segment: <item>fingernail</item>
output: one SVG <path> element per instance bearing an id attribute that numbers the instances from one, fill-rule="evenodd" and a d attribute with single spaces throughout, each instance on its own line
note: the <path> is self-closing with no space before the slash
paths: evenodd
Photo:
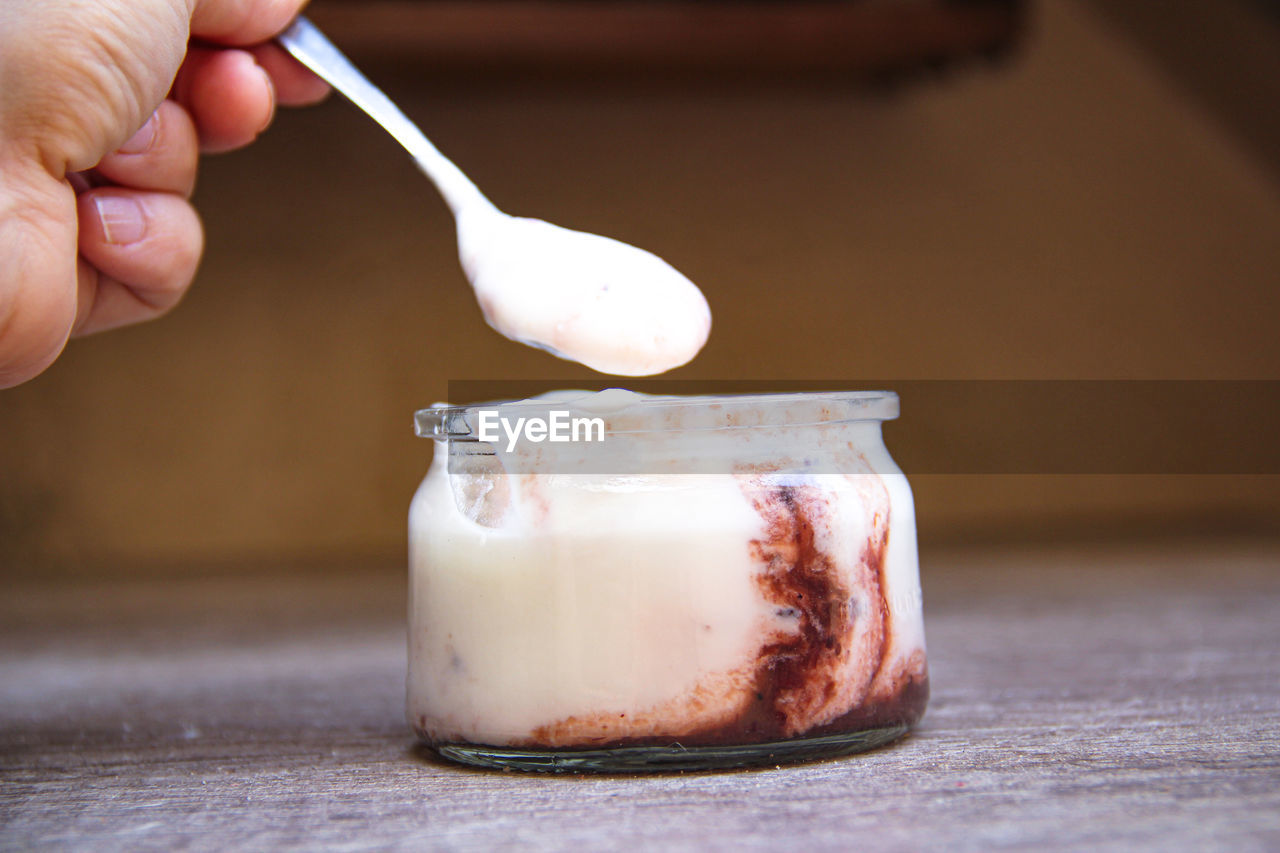
<path id="1" fill-rule="evenodd" d="M 122 145 L 117 149 L 119 153 L 128 154 L 138 154 L 143 153 L 150 149 L 156 138 L 159 120 L 157 114 L 153 113 L 139 130 Z"/>
<path id="2" fill-rule="evenodd" d="M 105 240 L 108 244 L 125 245 L 139 241 L 146 235 L 146 217 L 141 205 L 135 200 L 126 196 L 112 195 L 102 195 L 94 199 Z"/>
<path id="3" fill-rule="evenodd" d="M 277 99 L 274 83 L 269 74 L 259 66 L 269 94 L 270 107 L 266 118 L 262 125 L 257 131 L 259 134 L 265 131 L 269 127 L 273 120 L 276 111 Z"/>

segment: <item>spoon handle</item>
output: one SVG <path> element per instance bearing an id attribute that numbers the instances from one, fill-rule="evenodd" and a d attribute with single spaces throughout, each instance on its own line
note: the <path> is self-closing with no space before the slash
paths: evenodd
<path id="1" fill-rule="evenodd" d="M 371 117 L 397 140 L 413 157 L 418 166 L 436 186 L 456 217 L 465 209 L 479 204 L 492 208 L 491 204 L 459 168 L 442 155 L 415 124 L 379 89 L 375 86 L 305 17 L 299 16 L 276 40 L 290 54 Z"/>

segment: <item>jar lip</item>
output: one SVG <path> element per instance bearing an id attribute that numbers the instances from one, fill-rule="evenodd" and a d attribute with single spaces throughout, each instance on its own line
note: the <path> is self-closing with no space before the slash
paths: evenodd
<path id="1" fill-rule="evenodd" d="M 603 416 L 609 424 L 608 432 L 613 435 L 636 435 L 665 432 L 705 432 L 777 427 L 790 427 L 897 419 L 899 412 L 899 396 L 888 389 L 862 391 L 794 392 L 682 396 L 668 395 L 628 395 L 624 405 L 595 406 L 601 395 L 611 392 L 564 391 L 522 400 L 500 400 L 464 405 L 435 404 L 415 412 L 415 434 L 421 437 L 452 441 L 479 441 L 477 421 L 480 410 L 500 410 L 505 417 L 547 417 L 552 410 L 566 410 L 582 416 Z"/>

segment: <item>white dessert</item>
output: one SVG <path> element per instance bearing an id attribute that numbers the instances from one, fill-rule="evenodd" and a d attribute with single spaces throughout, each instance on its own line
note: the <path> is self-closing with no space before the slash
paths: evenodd
<path id="1" fill-rule="evenodd" d="M 634 376 L 661 373 L 691 361 L 707 341 L 711 324 L 710 310 L 702 293 L 691 281 L 656 255 L 609 238 L 567 229 L 536 219 L 508 216 L 493 209 L 482 208 L 459 217 L 460 260 L 488 323 L 503 335 L 578 362 L 603 373 Z"/>
<path id="2" fill-rule="evenodd" d="M 577 747 L 670 739 L 684 743 L 747 742 L 799 736 L 845 722 L 851 727 L 914 721 L 922 703 L 926 671 L 911 490 L 881 442 L 878 420 L 815 424 L 834 415 L 831 402 L 796 398 L 784 420 L 804 427 L 752 425 L 754 409 L 718 410 L 714 402 L 663 409 L 660 399 L 608 392 L 583 399 L 556 398 L 604 418 L 611 441 L 630 442 L 645 453 L 635 473 L 600 472 L 573 449 L 527 444 L 509 453 L 500 445 L 486 464 L 450 473 L 443 444 L 411 507 L 410 664 L 408 706 L 411 723 L 430 741 L 539 747 Z"/>

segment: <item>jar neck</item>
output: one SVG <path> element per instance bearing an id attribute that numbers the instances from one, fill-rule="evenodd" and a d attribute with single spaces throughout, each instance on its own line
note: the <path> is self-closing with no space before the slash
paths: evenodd
<path id="1" fill-rule="evenodd" d="M 866 468 L 877 471 L 893 465 L 883 444 L 881 422 L 876 419 L 832 423 L 635 433 L 596 432 L 588 439 L 582 429 L 575 439 L 555 440 L 540 430 L 504 433 L 493 441 L 461 440 L 437 441 L 437 454 L 446 454 L 449 473 L 466 475 L 535 474 L 546 475 L 625 476 L 728 475 L 765 471 L 788 471 L 815 474 L 841 474 Z"/>

